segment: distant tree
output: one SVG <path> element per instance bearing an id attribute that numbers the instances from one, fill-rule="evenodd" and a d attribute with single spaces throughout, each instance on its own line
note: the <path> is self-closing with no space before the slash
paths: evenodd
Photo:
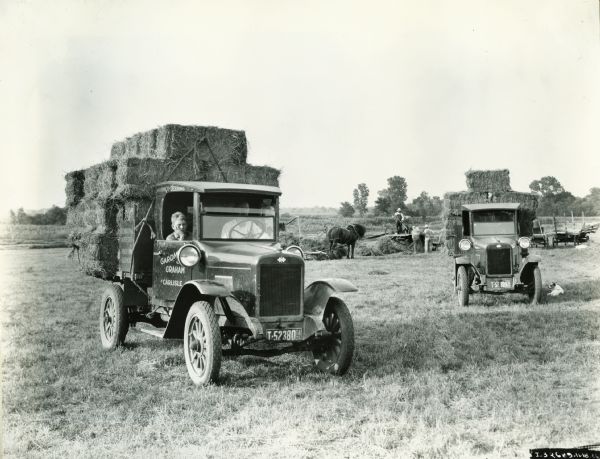
<path id="1" fill-rule="evenodd" d="M 423 191 L 417 198 L 414 198 L 412 202 L 407 206 L 407 210 L 410 215 L 423 217 L 432 216 L 436 216 L 440 214 L 442 209 L 442 201 L 438 196 L 430 197 L 427 192 Z"/>
<path id="2" fill-rule="evenodd" d="M 531 182 L 529 186 L 530 190 L 539 194 L 544 197 L 561 193 L 565 192 L 565 190 L 558 180 L 552 176 L 545 176 L 539 180 L 535 180 Z"/>
<path id="3" fill-rule="evenodd" d="M 544 216 L 566 215 L 572 212 L 577 212 L 576 206 L 578 199 L 569 192 L 564 191 L 562 192 L 553 194 L 549 194 L 541 197 L 538 205 L 537 214 Z"/>
<path id="4" fill-rule="evenodd" d="M 391 202 L 390 198 L 386 196 L 382 196 L 380 190 L 379 196 L 375 201 L 373 212 L 375 216 L 382 215 L 388 215 L 394 213 L 390 210 L 392 209 Z"/>
<path id="5" fill-rule="evenodd" d="M 583 211 L 587 215 L 592 215 L 596 216 L 600 215 L 600 188 L 596 187 L 590 189 L 590 191 L 588 195 L 581 199 L 581 208 L 579 212 Z"/>
<path id="6" fill-rule="evenodd" d="M 16 224 L 52 225 L 62 225 L 66 224 L 66 218 L 67 214 L 66 209 L 54 205 L 45 212 L 29 215 L 21 208 L 18 209 L 16 213 L 12 210 L 10 212 L 11 223 Z"/>
<path id="7" fill-rule="evenodd" d="M 353 190 L 353 195 L 354 209 L 358 212 L 361 217 L 365 215 L 367 211 L 368 198 L 369 194 L 369 190 L 365 183 L 362 183 L 357 186 L 357 188 Z"/>
<path id="8" fill-rule="evenodd" d="M 355 211 L 354 207 L 348 202 L 342 202 L 338 212 L 342 217 L 351 217 L 354 215 Z"/>
<path id="9" fill-rule="evenodd" d="M 393 213 L 398 208 L 405 210 L 406 208 L 405 202 L 407 198 L 407 184 L 405 178 L 398 176 L 394 176 L 387 179 L 388 186 L 386 189 L 378 191 L 379 199 L 379 206 L 377 200 L 375 205 L 379 212 L 389 214 Z"/>

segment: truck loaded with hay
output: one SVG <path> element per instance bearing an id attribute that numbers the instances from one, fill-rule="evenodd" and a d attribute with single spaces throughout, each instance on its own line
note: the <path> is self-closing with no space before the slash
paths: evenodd
<path id="1" fill-rule="evenodd" d="M 279 170 L 246 164 L 246 140 L 243 132 L 209 127 L 168 125 L 130 138 L 113 146 L 110 160 L 83 170 L 67 174 L 68 223 L 76 228 L 72 235 L 73 253 L 86 273 L 112 282 L 101 298 L 99 323 L 102 346 L 108 351 L 122 345 L 130 326 L 165 339 L 183 339 L 186 367 L 194 384 L 206 384 L 217 379 L 223 354 L 273 356 L 288 352 L 311 351 L 318 368 L 334 374 L 344 374 L 351 363 L 354 346 L 353 321 L 346 305 L 335 293 L 357 290 L 351 283 L 343 279 L 328 279 L 314 282 L 304 288 L 304 262 L 301 256 L 283 251 L 279 239 Z"/>
<path id="2" fill-rule="evenodd" d="M 532 304 L 540 303 L 542 291 L 542 281 L 539 266 L 541 259 L 538 255 L 528 253 L 537 206 L 537 196 L 532 193 L 522 193 L 511 191 L 508 170 L 496 170 L 494 171 L 470 171 L 466 172 L 468 191 L 449 193 L 444 194 L 443 215 L 448 253 L 454 257 L 454 282 L 459 304 L 465 307 L 469 302 L 469 295 L 476 292 L 497 294 L 513 292 L 527 293 Z"/>

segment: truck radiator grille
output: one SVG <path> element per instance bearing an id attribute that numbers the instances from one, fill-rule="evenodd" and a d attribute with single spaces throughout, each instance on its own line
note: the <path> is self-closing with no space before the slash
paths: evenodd
<path id="1" fill-rule="evenodd" d="M 302 265 L 260 265 L 259 304 L 260 316 L 288 316 L 301 314 L 302 280 Z"/>
<path id="2" fill-rule="evenodd" d="M 495 247 L 487 249 L 488 273 L 490 275 L 512 275 L 512 260 L 510 247 L 504 247 L 498 248 Z"/>

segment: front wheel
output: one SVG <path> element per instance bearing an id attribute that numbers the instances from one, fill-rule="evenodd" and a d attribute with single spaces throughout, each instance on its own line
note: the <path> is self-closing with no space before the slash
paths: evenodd
<path id="1" fill-rule="evenodd" d="M 533 271 L 533 283 L 529 286 L 528 291 L 529 301 L 530 299 L 530 304 L 535 305 L 541 303 L 542 295 L 542 283 L 541 272 L 538 266 L 536 266 Z"/>
<path id="2" fill-rule="evenodd" d="M 100 335 L 102 347 L 107 350 L 113 350 L 123 344 L 129 327 L 127 310 L 124 304 L 123 291 L 118 285 L 112 285 L 104 291 L 102 298 L 100 307 L 99 322 Z"/>
<path id="3" fill-rule="evenodd" d="M 466 268 L 465 266 L 459 266 L 457 271 L 457 275 L 456 290 L 457 294 L 458 302 L 460 306 L 468 306 L 469 302 L 469 279 Z"/>
<path id="4" fill-rule="evenodd" d="M 352 360 L 354 348 L 354 330 L 352 318 L 348 309 L 345 303 L 339 299 L 335 298 L 326 308 L 323 318 L 323 323 L 326 330 L 331 334 L 323 340 L 313 352 L 316 367 L 335 375 L 343 375 L 348 369 Z"/>
<path id="5" fill-rule="evenodd" d="M 195 385 L 204 385 L 217 380 L 220 370 L 222 354 L 220 331 L 216 316 L 210 304 L 204 301 L 198 301 L 192 305 L 187 315 L 184 331 L 184 353 L 187 370 Z"/>

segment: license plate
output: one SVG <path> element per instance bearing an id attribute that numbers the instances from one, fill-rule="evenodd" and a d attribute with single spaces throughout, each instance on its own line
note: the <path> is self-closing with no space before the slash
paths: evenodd
<path id="1" fill-rule="evenodd" d="M 508 289 L 512 288 L 512 280 L 490 280 L 489 283 L 490 288 L 495 289 Z"/>
<path id="2" fill-rule="evenodd" d="M 266 330 L 266 336 L 267 340 L 274 341 L 297 341 L 302 339 L 302 329 L 297 328 L 295 329 L 270 329 Z"/>

